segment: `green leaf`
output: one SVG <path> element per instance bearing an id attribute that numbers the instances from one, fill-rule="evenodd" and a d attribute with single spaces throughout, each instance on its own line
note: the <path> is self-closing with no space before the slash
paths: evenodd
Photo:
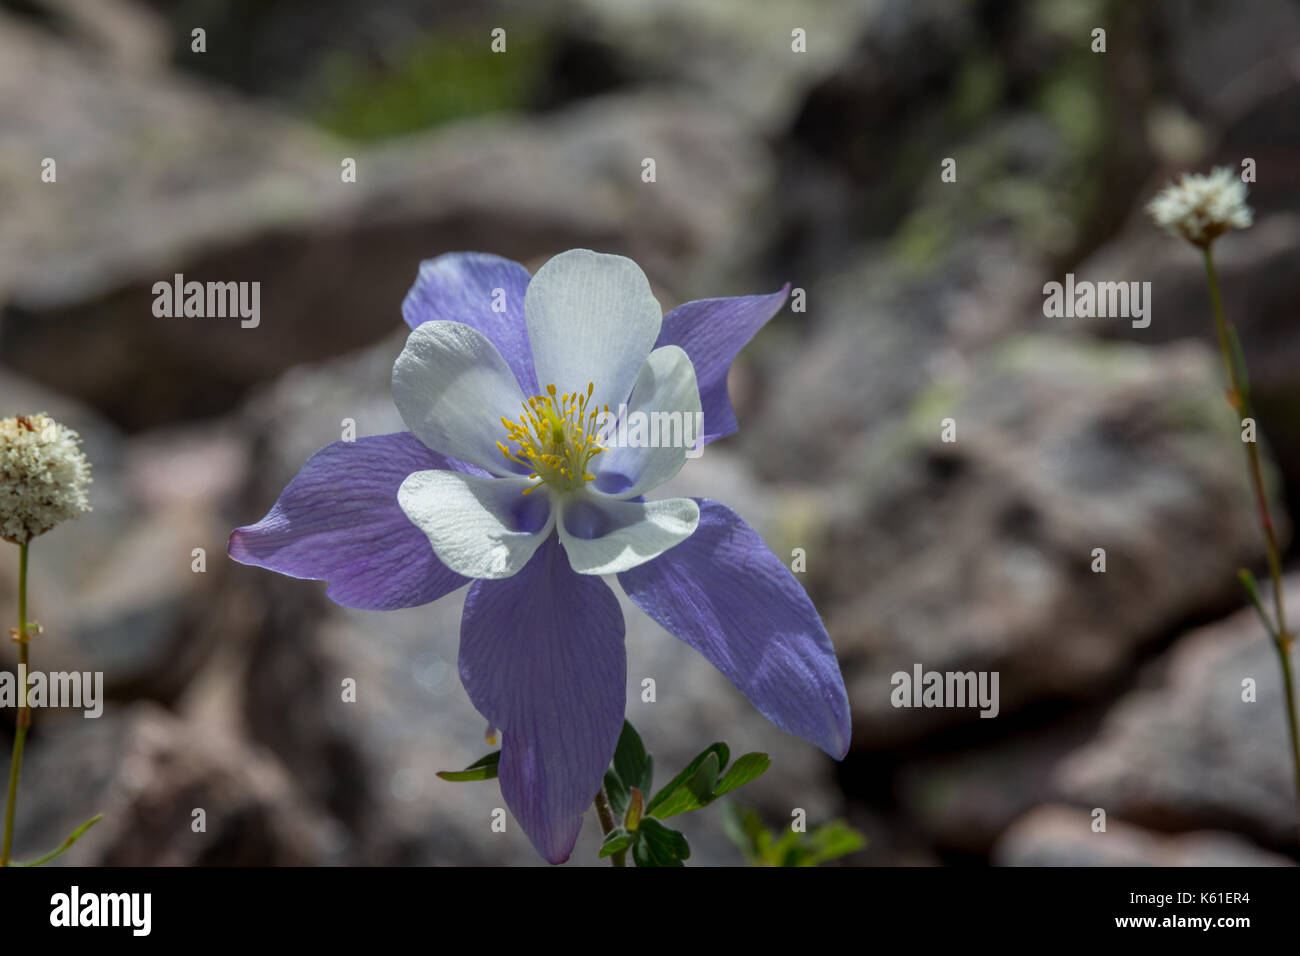
<path id="1" fill-rule="evenodd" d="M 613 768 L 627 788 L 636 787 L 644 793 L 649 791 L 652 784 L 653 760 L 647 754 L 643 743 L 638 733 L 626 719 L 613 757 Z"/>
<path id="2" fill-rule="evenodd" d="M 445 771 L 437 772 L 436 776 L 445 780 L 453 782 L 460 782 L 492 779 L 498 777 L 498 765 L 500 757 L 500 750 L 484 756 L 461 771 Z"/>
<path id="3" fill-rule="evenodd" d="M 764 865 L 778 867 L 799 865 L 796 861 L 807 854 L 801 845 L 803 835 L 794 831 L 788 827 L 783 827 L 779 840 L 774 833 L 765 829 L 762 842 L 762 852 Z"/>
<path id="4" fill-rule="evenodd" d="M 865 847 L 867 842 L 865 836 L 841 819 L 818 827 L 809 837 L 807 842 L 813 854 L 813 861 L 802 865 L 814 866 L 858 851 Z"/>
<path id="5" fill-rule="evenodd" d="M 653 758 L 646 753 L 642 740 L 629 722 L 625 719 L 611 764 L 604 776 L 605 789 L 614 815 L 621 818 L 625 815 L 632 788 L 637 788 L 644 793 L 649 792 L 653 775 Z"/>
<path id="6" fill-rule="evenodd" d="M 756 812 L 729 802 L 725 806 L 724 826 L 729 837 L 740 848 L 751 865 L 774 867 L 811 867 L 858 851 L 868 844 L 864 835 L 841 820 L 821 825 L 808 833 L 799 833 L 788 827 L 782 828 L 779 836 L 764 826 Z"/>
<path id="7" fill-rule="evenodd" d="M 761 776 L 771 766 L 771 760 L 767 754 L 755 752 L 743 755 L 733 764 L 722 779 L 718 781 L 713 794 L 715 799 Z"/>
<path id="8" fill-rule="evenodd" d="M 784 868 L 789 867 L 798 867 L 815 866 L 816 863 L 811 850 L 797 841 L 791 845 L 783 847 L 774 865 Z"/>
<path id="9" fill-rule="evenodd" d="M 761 841 L 765 833 L 761 820 L 756 812 L 731 801 L 723 803 L 723 831 L 751 863 L 760 862 L 762 855 Z"/>
<path id="10" fill-rule="evenodd" d="M 605 838 L 599 852 L 599 858 L 603 859 L 623 850 L 637 842 L 637 834 L 622 828 L 615 828 Z"/>
<path id="11" fill-rule="evenodd" d="M 637 841 L 632 848 L 633 861 L 637 867 L 666 866 L 683 866 L 682 861 L 690 857 L 690 847 L 684 835 L 665 826 L 653 817 L 644 817 L 640 824 Z"/>
<path id="12" fill-rule="evenodd" d="M 665 814 L 657 812 L 675 792 L 694 778 L 707 758 L 713 755 L 718 763 L 713 779 L 708 781 L 710 795 L 716 782 L 716 773 L 726 766 L 730 758 L 729 749 L 725 743 L 716 742 L 697 755 L 683 770 L 666 785 L 656 793 L 646 808 L 646 814 L 664 818 Z M 679 810 L 674 812 L 684 812 Z"/>
<path id="13" fill-rule="evenodd" d="M 712 801 L 719 774 L 719 758 L 717 752 L 708 752 L 692 776 L 686 779 L 661 801 L 653 812 L 654 816 L 662 820 L 683 813 L 699 809 L 707 805 Z"/>
<path id="14" fill-rule="evenodd" d="M 617 819 L 624 816 L 630 797 L 629 789 L 623 784 L 612 767 L 605 772 L 604 779 L 604 787 L 612 812 Z"/>

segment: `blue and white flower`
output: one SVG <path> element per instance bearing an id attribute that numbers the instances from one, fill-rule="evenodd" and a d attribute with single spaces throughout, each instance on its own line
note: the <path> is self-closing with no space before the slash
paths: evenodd
<path id="1" fill-rule="evenodd" d="M 734 355 L 784 304 L 786 292 L 688 302 L 664 316 L 641 269 L 627 258 L 574 249 L 551 259 L 532 276 L 518 263 L 487 254 L 448 254 L 424 263 L 402 310 L 412 331 L 393 371 L 393 396 L 409 432 L 332 443 L 311 458 L 260 522 L 234 531 L 228 551 L 236 560 L 300 578 L 324 579 L 331 599 L 348 607 L 383 610 L 422 605 L 470 583 L 462 619 L 459 671 L 472 703 L 503 736 L 499 773 L 503 797 L 540 853 L 552 863 L 567 859 L 615 749 L 624 716 L 626 676 L 623 619 L 617 599 L 601 575 L 615 575 L 631 601 L 713 663 L 776 725 L 842 759 L 850 743 L 849 705 L 833 648 L 813 605 L 785 565 L 733 511 L 709 499 L 645 497 L 680 471 L 690 450 L 681 442 L 611 446 L 604 416 L 661 413 L 702 418 L 704 444 L 737 430 L 725 380 Z"/>

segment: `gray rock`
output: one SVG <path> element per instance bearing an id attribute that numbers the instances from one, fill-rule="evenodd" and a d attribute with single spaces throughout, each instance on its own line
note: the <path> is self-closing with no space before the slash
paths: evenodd
<path id="1" fill-rule="evenodd" d="M 781 314 L 741 355 L 736 372 L 743 376 L 752 370 L 756 382 L 739 390 L 737 406 L 742 428 L 736 441 L 765 480 L 822 485 L 860 470 L 863 459 L 888 440 L 896 422 L 928 387 L 941 387 L 967 372 L 971 354 L 1024 328 L 1029 308 L 1037 309 L 1039 263 L 1005 238 L 984 236 L 957 240 L 938 266 L 901 271 L 889 256 L 871 248 L 861 250 L 851 265 L 827 272 L 808 286 L 805 314 Z"/>
<path id="2" fill-rule="evenodd" d="M 1277 5 L 1264 0 L 1217 0 L 1194 9 L 1176 2 L 1161 2 L 1150 6 L 1149 15 L 1162 34 L 1168 53 L 1168 71 L 1179 96 L 1198 113 L 1208 113 L 1221 122 L 1234 116 L 1244 101 L 1257 101 L 1262 91 L 1270 91 L 1288 80 L 1289 59 L 1300 36 L 1300 14 L 1290 5 Z"/>
<path id="3" fill-rule="evenodd" d="M 1198 828 L 1232 829 L 1279 848 L 1294 846 L 1297 829 L 1297 805 L 1280 672 L 1275 650 L 1253 610 L 1247 608 L 1221 621 L 1199 629 L 1180 639 L 1158 664 L 1159 680 L 1129 693 L 1116 704 L 1096 739 L 1068 758 L 1057 770 L 1055 783 L 1060 793 L 1075 805 L 1104 808 L 1111 815 L 1164 831 Z M 1285 586 L 1289 612 L 1300 606 L 1300 579 L 1292 575 Z M 1255 681 L 1256 702 L 1244 702 L 1243 680 Z"/>
<path id="4" fill-rule="evenodd" d="M 742 0 L 720 0 L 705 4 L 679 0 L 648 6 L 629 0 L 582 0 L 572 15 L 585 34 L 618 50 L 623 60 L 652 81 L 679 86 L 711 100 L 770 133 L 787 126 L 808 88 L 834 71 L 852 49 L 859 36 L 887 19 L 879 13 L 883 3 L 840 0 L 795 8 L 757 7 Z M 801 52 L 793 50 L 793 30 L 803 29 L 806 41 Z"/>
<path id="5" fill-rule="evenodd" d="M 213 732 L 212 728 L 185 722 L 152 704 L 138 703 L 113 709 L 97 720 L 80 720 L 40 727 L 31 740 L 19 795 L 15 855 L 27 860 L 57 846 L 78 826 L 98 812 L 105 817 L 57 860 L 57 864 L 82 866 L 309 865 L 330 862 L 331 827 L 305 803 L 282 767 L 245 743 Z M 195 831 L 201 818 L 204 829 Z"/>
<path id="6" fill-rule="evenodd" d="M 144 4 L 131 0 L 107 0 L 91 5 L 82 4 L 72 0 L 32 0 L 30 4 L 18 5 L 17 13 L 30 15 L 33 22 L 92 56 L 110 61 L 115 70 L 145 74 L 158 73 L 164 69 L 171 52 L 165 25 L 161 17 Z"/>
<path id="7" fill-rule="evenodd" d="M 0 201 L 8 211 L 0 230 L 0 354 L 11 367 L 100 409 L 115 423 L 135 430 L 228 412 L 253 387 L 300 363 L 321 361 L 375 342 L 399 326 L 401 302 L 422 259 L 453 249 L 479 249 L 531 261 L 575 245 L 632 254 L 657 280 L 688 285 L 723 262 L 738 213 L 769 185 L 766 155 L 750 131 L 718 107 L 659 94 L 613 96 L 540 118 L 476 119 L 371 149 L 339 141 L 189 78 L 136 75 L 81 56 L 48 35 L 0 13 L 0 119 Z M 153 286 L 180 273 L 189 281 L 260 282 L 259 325 L 243 329 L 238 318 L 155 317 Z M 58 182 L 41 182 L 41 160 L 48 155 L 58 162 Z M 342 159 L 357 160 L 357 182 L 341 182 Z M 22 94 L 34 74 L 43 77 L 40 99 Z M 642 160 L 657 161 L 656 182 L 642 182 Z"/>
<path id="8" fill-rule="evenodd" d="M 977 722 L 975 709 L 892 707 L 891 675 L 899 671 L 997 671 L 1002 715 L 1035 700 L 1092 698 L 1131 666 L 1135 652 L 1177 622 L 1238 598 L 1235 569 L 1258 558 L 1261 549 L 1234 429 L 1223 419 L 1210 356 L 1201 348 L 1080 347 L 1062 338 L 1031 337 L 987 354 L 946 387 L 932 388 L 862 463 L 859 478 L 840 487 L 809 549 L 809 589 L 822 607 L 848 675 L 857 747 L 898 746 L 943 727 Z M 1107 572 L 1092 572 L 1094 548 L 1106 549 Z M 939 440 L 945 418 L 956 420 L 956 442 Z"/>
<path id="9" fill-rule="evenodd" d="M 996 865 L 1043 867 L 1058 866 L 1201 867 L 1294 866 L 1294 860 L 1261 849 L 1235 834 L 1222 832 L 1201 832 L 1172 836 L 1155 833 L 1113 818 L 1108 820 L 1106 832 L 1092 832 L 1092 817 L 1085 811 L 1059 805 L 1046 805 L 1036 809 L 1018 821 L 1000 839 L 994 851 L 993 861 Z"/>
<path id="10" fill-rule="evenodd" d="M 1005 829 L 1033 807 L 1059 798 L 1053 785 L 1053 772 L 1065 758 L 1088 740 L 1095 732 L 1104 705 L 1092 705 L 1061 719 L 1032 726 L 1020 733 L 987 741 L 967 738 L 959 750 L 907 761 L 900 769 L 894 783 L 900 804 L 929 845 L 964 854 L 987 855 Z M 971 727 L 967 736 L 980 734 L 984 727 Z M 982 735 L 994 738 L 994 726 Z M 1023 715 L 1021 726 L 1033 718 Z"/>

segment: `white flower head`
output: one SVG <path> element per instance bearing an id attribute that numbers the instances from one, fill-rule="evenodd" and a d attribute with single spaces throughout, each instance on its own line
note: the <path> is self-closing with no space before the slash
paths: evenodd
<path id="1" fill-rule="evenodd" d="M 64 521 L 91 510 L 86 489 L 91 482 L 90 465 L 81 449 L 78 433 L 58 423 L 43 413 L 0 420 L 0 538 L 21 545 L 42 534 Z"/>
<path id="2" fill-rule="evenodd" d="M 1167 186 L 1147 205 L 1146 210 L 1159 226 L 1199 247 L 1205 248 L 1216 238 L 1231 229 L 1245 229 L 1253 223 L 1253 213 L 1245 201 L 1247 190 L 1244 182 L 1229 167 L 1218 167 L 1208 175 L 1185 173 L 1180 180 Z"/>

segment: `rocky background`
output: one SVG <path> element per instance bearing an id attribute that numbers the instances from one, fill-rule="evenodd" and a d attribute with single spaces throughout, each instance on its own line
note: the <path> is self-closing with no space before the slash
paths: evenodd
<path id="1" fill-rule="evenodd" d="M 1226 307 L 1241 329 L 1281 519 L 1300 505 L 1300 214 L 1300 10 L 1273 0 L 948 2 L 944 0 L 456 2 L 0 0 L 0 415 L 45 410 L 81 431 L 95 470 L 93 513 L 38 540 L 32 552 L 34 667 L 104 671 L 110 700 L 102 719 L 38 711 L 19 807 L 18 856 L 43 852 L 95 811 L 106 819 L 59 861 L 70 864 L 539 864 L 518 828 L 489 832 L 497 786 L 438 781 L 484 752 L 483 725 L 455 676 L 460 596 L 390 615 L 347 611 L 326 602 L 323 586 L 238 566 L 224 556 L 229 529 L 258 519 L 308 455 L 354 418 L 360 435 L 400 429 L 387 381 L 405 334 L 398 307 L 420 260 L 455 248 L 494 251 L 530 265 L 575 245 L 628 254 L 644 266 L 666 308 L 691 298 L 801 287 L 807 311 L 784 311 L 741 356 L 730 384 L 742 430 L 685 468 L 674 489 L 729 501 L 782 553 L 806 549 L 804 577 L 839 650 L 855 712 L 854 751 L 840 766 L 767 724 L 718 673 L 628 605 L 629 713 L 665 771 L 715 739 L 773 754 L 774 769 L 737 795 L 778 828 L 801 806 L 813 822 L 844 816 L 870 838 L 853 864 L 1293 864 L 1300 856 L 1277 661 L 1234 576 L 1264 563 L 1196 251 L 1157 233 L 1140 208 L 1175 173 L 1254 158 L 1256 226 L 1218 243 Z M 1041 286 L 1065 276 L 1153 282 L 1153 322 L 1043 318 Z M 892 708 L 890 674 L 913 667 L 1000 672 L 1000 714 Z M 153 318 L 151 285 L 179 271 L 188 279 L 262 282 L 262 321 Z M 682 818 L 700 864 L 740 863 L 711 811 Z M 12 620 L 16 549 L 0 549 L 0 619 Z M 592 819 L 573 860 L 591 864 L 599 834 Z M 641 677 L 657 679 L 658 702 L 640 703 Z M 507 53 L 489 51 L 491 28 L 507 29 Z M 42 158 L 57 159 L 57 184 L 40 181 Z M 342 158 L 357 160 L 357 183 L 340 183 Z M 944 157 L 957 159 L 957 183 L 939 180 Z M 357 679 L 357 703 L 340 701 L 343 678 Z M 1292 571 L 1289 600 L 1300 617 L 1300 572 Z M 1107 549 L 1107 573 L 1091 572 L 1093 548 Z M 656 159 L 657 182 L 641 182 L 642 158 Z M 1242 702 L 1242 679 L 1257 681 L 1258 703 Z M 957 421 L 957 443 L 939 441 L 946 417 Z M 792 29 L 806 30 L 807 52 L 791 52 Z M 193 28 L 206 29 L 206 53 L 191 52 Z"/>

